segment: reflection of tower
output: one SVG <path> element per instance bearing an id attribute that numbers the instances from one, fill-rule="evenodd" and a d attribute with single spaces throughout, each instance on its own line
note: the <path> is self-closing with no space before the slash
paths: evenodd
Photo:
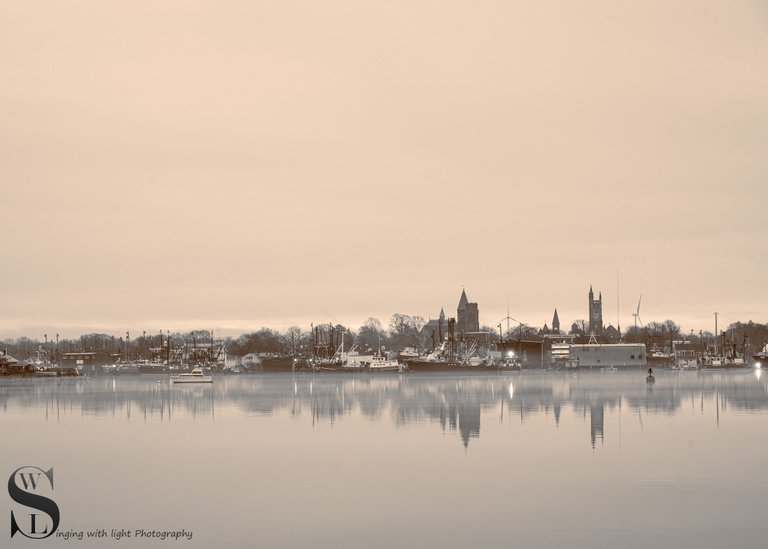
<path id="1" fill-rule="evenodd" d="M 600 291 L 599 298 L 595 301 L 592 286 L 590 286 L 589 297 L 589 332 L 599 336 L 603 330 L 602 305 L 602 296 Z"/>
<path id="2" fill-rule="evenodd" d="M 552 322 L 552 333 L 555 334 L 559 334 L 560 332 L 560 323 L 557 311 L 555 308 L 553 319 Z"/>
<path id="3" fill-rule="evenodd" d="M 458 410 L 460 435 L 462 439 L 464 447 L 468 447 L 469 441 L 471 437 L 479 438 L 481 412 L 479 404 L 465 403 L 460 405 Z"/>
<path id="4" fill-rule="evenodd" d="M 458 328 L 460 333 L 473 332 L 479 332 L 479 311 L 477 303 L 469 303 L 465 292 L 463 289 L 457 309 L 457 318 Z"/>
<path id="5" fill-rule="evenodd" d="M 596 441 L 599 437 L 600 442 L 604 442 L 604 411 L 605 405 L 602 401 L 590 405 L 591 435 L 591 440 L 592 448 L 595 448 Z"/>

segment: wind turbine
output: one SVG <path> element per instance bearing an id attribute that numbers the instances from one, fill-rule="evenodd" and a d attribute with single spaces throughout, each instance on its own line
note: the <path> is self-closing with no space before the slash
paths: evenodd
<path id="1" fill-rule="evenodd" d="M 643 327 L 642 320 L 641 322 L 640 315 L 640 309 L 642 298 L 642 292 L 641 294 L 638 303 L 636 313 L 633 313 L 635 323 L 634 324 L 635 328 L 637 328 L 637 325 L 639 321 L 641 327 Z"/>

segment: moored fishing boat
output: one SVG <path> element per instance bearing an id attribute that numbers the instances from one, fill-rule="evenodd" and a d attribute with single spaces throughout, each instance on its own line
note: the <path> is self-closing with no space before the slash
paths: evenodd
<path id="1" fill-rule="evenodd" d="M 297 361 L 296 357 L 289 355 L 274 355 L 270 356 L 265 356 L 261 357 L 261 367 L 264 372 L 288 372 L 293 371 Z"/>
<path id="2" fill-rule="evenodd" d="M 398 355 L 399 361 L 403 363 L 408 360 L 414 360 L 419 358 L 420 354 L 419 350 L 414 347 L 405 347 Z"/>
<path id="3" fill-rule="evenodd" d="M 402 372 L 407 367 L 396 360 L 391 360 L 382 355 L 373 355 L 368 365 L 369 371 L 374 372 L 395 371 Z"/>
<path id="4" fill-rule="evenodd" d="M 416 372 L 423 371 L 430 371 L 434 372 L 439 371 L 452 371 L 460 369 L 462 365 L 459 361 L 432 361 L 425 359 L 412 359 L 410 360 L 406 360 L 405 363 L 410 371 Z"/>
<path id="5" fill-rule="evenodd" d="M 118 375 L 136 375 L 140 374 L 138 364 L 131 362 L 119 362 L 115 364 L 115 368 L 111 373 Z"/>
<path id="6" fill-rule="evenodd" d="M 768 367 L 768 344 L 766 344 L 761 351 L 752 355 L 752 357 L 755 362 L 756 367 Z"/>

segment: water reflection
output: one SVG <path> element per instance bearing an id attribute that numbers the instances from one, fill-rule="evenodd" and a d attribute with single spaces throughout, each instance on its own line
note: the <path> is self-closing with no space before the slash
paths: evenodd
<path id="1" fill-rule="evenodd" d="M 162 377 L 67 379 L 5 379 L 0 384 L 0 414 L 20 410 L 43 414 L 46 421 L 61 421 L 64 416 L 121 417 L 127 420 L 170 422 L 179 417 L 215 421 L 218 413 L 259 414 L 287 414 L 297 419 L 310 418 L 313 425 L 319 422 L 332 422 L 355 413 L 374 422 L 388 419 L 398 426 L 420 423 L 434 423 L 445 432 L 456 432 L 465 448 L 481 434 L 481 420 L 485 413 L 498 408 L 500 421 L 525 421 L 531 416 L 543 414 L 559 427 L 564 409 L 569 409 L 589 423 L 591 447 L 604 442 L 606 412 L 624 409 L 637 414 L 642 422 L 642 414 L 676 414 L 685 402 L 702 410 L 714 406 L 717 422 L 726 410 L 751 413 L 768 410 L 767 379 L 759 372 L 661 372 L 653 386 L 646 385 L 642 372 L 602 373 L 552 373 L 534 372 L 512 375 L 393 375 L 389 376 L 345 375 L 265 375 L 220 377 L 210 386 L 174 386 Z"/>

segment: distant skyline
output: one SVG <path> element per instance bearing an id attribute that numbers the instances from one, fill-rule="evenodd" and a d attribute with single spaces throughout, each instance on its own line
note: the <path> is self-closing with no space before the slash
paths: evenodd
<path id="1" fill-rule="evenodd" d="M 479 308 L 481 325 L 496 326 L 506 314 L 533 326 L 549 325 L 557 307 L 563 329 L 587 315 L 587 289 L 602 291 L 604 324 L 617 324 L 616 269 L 620 274 L 620 324 L 627 329 L 642 292 L 642 322 L 675 320 L 685 332 L 715 329 L 736 321 L 768 322 L 765 208 L 768 199 L 768 5 L 757 0 L 618 3 L 614 1 L 488 2 L 473 6 L 462 2 L 177 2 L 132 3 L 86 0 L 77 3 L 7 2 L 0 18 L 0 178 L 2 182 L 0 339 L 56 333 L 69 337 L 92 331 L 112 333 L 208 328 L 225 334 L 328 322 L 357 326 L 374 316 L 385 325 L 394 312 L 435 318 L 442 307 L 453 316 L 463 287 Z"/>
<path id="2" fill-rule="evenodd" d="M 156 319 L 147 323 L 75 325 L 71 324 L 49 325 L 30 325 L 4 330 L 1 338 L 15 338 L 23 336 L 40 339 L 47 333 L 49 340 L 57 333 L 64 339 L 88 333 L 107 333 L 121 338 L 129 330 L 132 338 L 138 337 L 145 331 L 150 335 L 156 335 L 161 331 L 181 332 L 195 330 L 211 330 L 223 337 L 234 336 L 263 328 L 268 328 L 282 331 L 295 325 L 308 332 L 310 324 L 319 325 L 333 323 L 357 329 L 371 317 L 378 319 L 386 330 L 392 314 L 399 313 L 422 316 L 426 320 L 438 317 L 441 308 L 445 310 L 446 317 L 456 317 L 457 297 L 453 306 L 445 304 L 427 313 L 403 310 L 366 315 L 356 318 L 343 318 L 337 315 L 326 318 L 276 318 L 270 323 L 246 319 L 218 319 L 218 323 L 207 319 L 192 317 L 164 323 Z M 714 332 L 714 310 L 707 318 L 689 319 L 673 315 L 666 315 L 656 306 L 645 307 L 649 296 L 643 296 L 640 317 L 642 326 L 654 321 L 659 322 L 669 319 L 678 323 L 681 327 L 683 335 L 698 334 L 699 330 Z M 612 299 L 603 292 L 603 318 L 605 326 L 616 326 L 619 318 L 622 333 L 635 324 L 634 314 L 638 303 L 633 304 L 631 311 L 625 312 L 623 305 L 620 317 L 616 317 L 616 295 Z M 581 320 L 588 321 L 585 292 L 583 311 L 578 311 L 578 307 L 572 308 L 557 307 L 562 332 L 568 333 L 573 322 Z M 486 315 L 480 302 L 480 324 L 495 329 L 500 322 L 505 330 L 507 310 L 492 309 Z M 545 324 L 551 328 L 554 308 L 542 318 L 526 317 L 517 313 L 510 305 L 509 316 L 522 323 L 539 329 Z M 747 322 L 751 320 L 760 323 L 768 322 L 761 318 L 735 318 L 732 311 L 718 311 L 718 329 L 725 329 L 730 324 L 738 321 Z M 699 328 L 691 327 L 697 320 L 701 323 Z M 512 321 L 509 326 L 513 329 L 519 325 Z M 595 289 L 595 298 L 602 290 Z"/>

